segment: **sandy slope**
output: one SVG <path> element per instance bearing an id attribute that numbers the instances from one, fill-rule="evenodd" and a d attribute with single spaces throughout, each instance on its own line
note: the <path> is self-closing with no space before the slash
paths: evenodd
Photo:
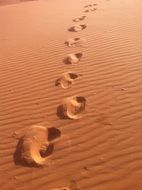
<path id="1" fill-rule="evenodd" d="M 41 0 L 32 2 L 16 4 L 4 6 L 0 6 L 0 21 L 1 25 L 0 34 L 0 81 L 1 85 L 0 90 L 0 190 L 49 190 L 70 185 L 72 190 L 140 190 L 142 189 L 142 134 L 141 130 L 142 122 L 142 52 L 142 28 L 141 13 L 142 1 L 138 0 L 112 0 L 108 1 L 102 0 L 95 0 L 98 4 L 98 11 L 87 13 L 83 13 L 85 5 L 95 1 L 83 0 Z M 42 122 L 46 123 L 46 120 L 61 131 L 62 135 L 60 139 L 56 144 L 48 165 L 40 168 L 24 166 L 16 161 L 14 155 L 18 141 L 12 136 L 15 131 L 28 130 L 29 126 Z M 85 116 L 81 119 L 77 120 L 62 120 L 56 116 L 57 107 L 66 96 L 83 95 L 87 100 L 87 104 Z M 71 89 L 64 89 L 55 86 L 55 82 L 61 74 L 70 71 L 74 71 L 84 75 L 73 84 Z M 87 24 L 87 28 L 77 33 L 68 32 L 67 29 L 73 25 L 72 19 L 84 14 L 88 17 L 82 22 Z M 83 55 L 82 60 L 76 65 L 66 65 L 62 61 L 68 53 L 77 53 L 82 51 Z M 88 41 L 81 47 L 68 47 L 63 43 L 69 38 L 75 37 L 84 37 Z"/>

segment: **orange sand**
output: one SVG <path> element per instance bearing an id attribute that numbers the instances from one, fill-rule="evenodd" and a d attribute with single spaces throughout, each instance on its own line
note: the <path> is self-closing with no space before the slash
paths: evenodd
<path id="1" fill-rule="evenodd" d="M 67 189 L 74 190 L 142 190 L 142 69 L 142 0 L 95 0 L 44 0 L 16 3 L 21 1 L 4 1 L 0 0 L 0 4 L 8 4 L 5 6 L 0 6 L 0 96 L 0 190 L 59 190 L 63 187 L 70 187 Z M 18 140 L 13 137 L 13 133 L 19 134 L 23 131 L 29 130 L 29 126 L 36 125 L 48 122 L 61 131 L 61 136 L 54 149 L 50 158 L 48 165 L 41 167 L 33 167 L 25 166 L 21 163 L 17 163 L 15 159 L 15 153 Z M 61 103 L 64 98 L 77 95 L 85 97 L 87 101 L 84 117 L 78 120 L 60 119 L 57 115 L 57 108 Z M 62 74 L 67 72 L 76 72 L 83 76 L 68 89 L 65 89 L 55 86 L 55 82 Z M 84 56 L 79 63 L 74 65 L 70 64 L 64 64 L 63 60 L 68 54 L 82 52 Z M 84 20 L 79 22 L 87 25 L 84 30 L 77 32 L 69 32 L 68 29 L 78 23 L 74 23 L 73 19 L 83 15 L 87 16 Z M 85 38 L 86 42 L 76 47 L 68 47 L 64 42 L 71 38 Z M 84 6 L 93 3 L 97 3 L 97 11 L 85 12 Z"/>

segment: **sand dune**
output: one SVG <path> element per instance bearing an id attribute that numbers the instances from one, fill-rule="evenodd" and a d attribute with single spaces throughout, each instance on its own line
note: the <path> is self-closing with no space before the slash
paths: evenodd
<path id="1" fill-rule="evenodd" d="M 0 6 L 0 21 L 1 25 L 0 34 L 0 79 L 1 83 L 0 92 L 0 166 L 0 189 L 5 190 L 78 190 L 142 190 L 142 135 L 141 131 L 142 119 L 142 66 L 141 62 L 142 58 L 142 26 L 141 22 L 142 2 L 139 0 L 122 0 L 118 1 L 110 0 L 109 1 L 103 0 L 90 1 L 86 0 L 73 0 L 69 1 L 63 0 L 40 0 L 24 3 L 16 3 L 12 5 L 4 6 Z M 23 134 L 30 133 L 30 126 L 37 125 L 48 122 L 62 133 L 54 147 L 51 147 L 51 152 L 49 162 L 41 167 L 32 167 L 28 165 L 17 163 L 15 159 L 15 153 L 18 141 L 12 134 L 20 134 L 23 130 Z M 85 111 L 80 119 L 61 119 L 57 113 L 57 108 L 67 97 L 82 96 L 86 99 Z M 73 72 L 84 75 L 75 80 L 73 85 L 69 89 L 56 88 L 55 81 L 64 73 Z M 84 56 L 78 64 L 64 64 L 63 60 L 66 56 L 80 51 Z M 84 24 L 84 21 L 87 27 L 79 32 L 69 32 L 68 28 L 74 26 L 74 24 Z M 44 158 L 47 147 L 41 145 L 40 155 Z M 86 15 L 85 19 L 76 23 L 72 20 L 81 16 L 79 15 Z M 73 106 L 73 113 L 77 110 Z M 90 11 L 94 8 L 98 10 Z M 88 13 L 84 13 L 87 9 Z M 88 5 L 98 4 L 93 6 Z"/>

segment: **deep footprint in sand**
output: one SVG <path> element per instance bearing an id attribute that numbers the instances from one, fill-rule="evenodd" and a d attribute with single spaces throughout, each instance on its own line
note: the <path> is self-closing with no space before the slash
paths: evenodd
<path id="1" fill-rule="evenodd" d="M 63 61 L 64 61 L 65 64 L 71 64 L 75 65 L 75 64 L 79 63 L 83 55 L 82 53 L 74 53 L 76 54 L 71 53 L 73 54 L 68 54 Z"/>
<path id="2" fill-rule="evenodd" d="M 57 115 L 62 119 L 68 118 L 71 119 L 77 119 L 82 118 L 85 111 L 86 101 L 86 99 L 82 96 L 71 96 L 73 97 L 69 97 L 63 100 L 62 104 L 57 108 Z"/>
<path id="3" fill-rule="evenodd" d="M 56 86 L 60 86 L 64 89 L 66 89 L 71 88 L 71 87 L 74 83 L 77 78 L 83 75 L 79 74 L 78 74 L 74 72 L 65 72 L 67 73 L 63 73 L 59 78 L 59 79 L 56 80 L 55 84 Z"/>
<path id="4" fill-rule="evenodd" d="M 78 32 L 83 30 L 87 27 L 86 24 L 81 24 L 79 25 L 75 25 L 69 28 L 68 31 L 73 32 Z"/>
<path id="5" fill-rule="evenodd" d="M 65 44 L 69 47 L 74 47 L 83 46 L 83 45 L 86 41 L 86 39 L 84 38 L 71 38 L 67 40 L 66 39 Z"/>
<path id="6" fill-rule="evenodd" d="M 82 17 L 78 17 L 72 20 L 75 22 L 78 22 L 83 20 L 87 17 L 85 16 L 80 16 Z"/>
<path id="7" fill-rule="evenodd" d="M 26 164 L 27 164 L 30 166 L 36 166 L 34 165 L 41 166 L 47 163 L 45 162 L 48 161 L 49 150 L 53 144 L 54 143 L 57 141 L 57 136 L 58 138 L 61 134 L 59 130 L 53 127 L 48 128 L 48 127 L 37 125 L 35 125 L 28 128 L 28 129 L 23 135 L 20 139 L 19 141 L 15 155 L 15 156 L 18 155 L 21 157 L 17 159 L 19 159 L 21 163 Z"/>

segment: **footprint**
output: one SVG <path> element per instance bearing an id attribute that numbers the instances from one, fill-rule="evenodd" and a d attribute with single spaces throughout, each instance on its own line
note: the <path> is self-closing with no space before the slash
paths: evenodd
<path id="1" fill-rule="evenodd" d="M 85 8 L 92 7 L 92 4 L 90 4 L 85 6 L 83 7 Z"/>
<path id="2" fill-rule="evenodd" d="M 69 28 L 68 31 L 73 32 L 78 32 L 83 30 L 87 27 L 86 24 L 82 24 L 80 25 L 75 25 Z"/>
<path id="3" fill-rule="evenodd" d="M 35 125 L 30 127 L 29 128 L 24 134 L 19 141 L 15 154 L 15 162 L 22 162 L 22 164 L 25 164 L 31 166 L 41 166 L 45 164 L 45 163 L 48 159 L 49 153 L 50 155 L 53 151 L 53 142 L 54 144 L 57 140 L 57 137 L 61 136 L 61 132 L 57 129 L 53 127 L 49 128 L 45 127 L 46 126 Z"/>
<path id="4" fill-rule="evenodd" d="M 89 11 L 96 11 L 97 9 L 98 8 L 94 8 Z"/>
<path id="5" fill-rule="evenodd" d="M 88 9 L 83 12 L 87 13 L 91 11 L 90 10 Z"/>
<path id="6" fill-rule="evenodd" d="M 64 60 L 63 60 L 65 64 L 77 64 L 81 59 L 83 55 L 82 53 L 76 53 L 74 54 L 68 54 Z"/>
<path id="7" fill-rule="evenodd" d="M 90 5 L 85 5 L 84 8 L 86 8 L 90 7 Z"/>
<path id="8" fill-rule="evenodd" d="M 63 73 L 60 78 L 56 80 L 55 84 L 56 86 L 60 86 L 64 89 L 66 89 L 71 88 L 71 87 L 74 82 L 78 77 L 83 76 L 80 74 L 78 74 L 74 72 L 65 72 L 67 73 Z"/>
<path id="9" fill-rule="evenodd" d="M 85 111 L 86 101 L 86 99 L 84 97 L 80 96 L 71 96 L 73 97 L 69 97 L 65 99 L 64 99 L 63 103 L 57 108 L 57 116 L 58 116 L 62 119 L 68 118 L 71 119 L 78 119 L 82 117 Z"/>
<path id="10" fill-rule="evenodd" d="M 59 188 L 51 189 L 54 190 L 80 190 L 80 188 L 78 184 L 75 180 L 70 180 L 69 184 L 67 186 Z"/>
<path id="11" fill-rule="evenodd" d="M 83 12 L 87 13 L 90 12 L 95 11 L 98 9 L 96 8 L 91 8 L 93 9 L 88 9 Z"/>
<path id="12" fill-rule="evenodd" d="M 89 8 L 90 7 L 97 6 L 97 4 L 95 3 L 93 4 L 85 5 L 84 8 Z"/>
<path id="13" fill-rule="evenodd" d="M 68 47 L 76 47 L 74 46 L 78 47 L 76 46 L 82 46 L 86 41 L 86 39 L 82 38 L 73 38 L 66 40 L 65 43 Z"/>
<path id="14" fill-rule="evenodd" d="M 83 16 L 73 19 L 74 22 L 78 22 L 83 20 L 87 17 L 86 16 Z"/>
<path id="15" fill-rule="evenodd" d="M 56 188 L 51 190 L 72 190 L 68 187 L 62 187 L 60 188 Z"/>

